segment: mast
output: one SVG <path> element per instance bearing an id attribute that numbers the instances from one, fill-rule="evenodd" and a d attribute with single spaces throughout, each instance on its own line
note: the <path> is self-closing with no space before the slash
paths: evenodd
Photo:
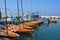
<path id="1" fill-rule="evenodd" d="M 7 21 L 7 11 L 6 4 L 6 0 L 4 0 L 5 8 L 5 9 L 6 21 L 7 33 L 8 36 L 8 32 Z"/>
<path id="2" fill-rule="evenodd" d="M 32 4 L 31 0 L 27 0 L 29 1 L 29 18 L 31 21 L 31 16 L 32 8 Z"/>
<path id="3" fill-rule="evenodd" d="M 23 5 L 22 0 L 21 1 L 21 10 L 23 22 L 23 28 L 24 26 L 24 18 L 23 15 L 24 17 L 23 9 Z"/>
<path id="4" fill-rule="evenodd" d="M 0 20 L 2 16 L 1 9 L 0 7 L 0 9 Z"/>
<path id="5" fill-rule="evenodd" d="M 18 16 L 19 22 L 20 24 L 20 20 L 19 11 L 19 1 L 17 0 L 17 8 Z"/>
<path id="6" fill-rule="evenodd" d="M 23 9 L 23 5 L 22 0 L 21 1 L 21 10 L 23 22 L 24 21 L 23 17 L 24 19 L 23 15 L 24 17 Z"/>
<path id="7" fill-rule="evenodd" d="M 44 0 L 44 13 L 46 17 L 46 0 Z"/>
<path id="8" fill-rule="evenodd" d="M 22 0 L 21 1 L 21 9 L 22 17 L 23 19 L 23 7 Z"/>

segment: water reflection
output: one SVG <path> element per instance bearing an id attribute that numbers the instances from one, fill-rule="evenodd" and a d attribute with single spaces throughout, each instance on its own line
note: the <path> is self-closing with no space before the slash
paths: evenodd
<path id="1" fill-rule="evenodd" d="M 4 37 L 0 37 L 0 40 L 18 40 L 18 38 L 14 38 Z"/>
<path id="2" fill-rule="evenodd" d="M 1 37 L 0 36 L 0 40 L 10 40 L 12 39 Z"/>
<path id="3" fill-rule="evenodd" d="M 3 40 L 11 40 L 8 38 L 3 38 Z"/>

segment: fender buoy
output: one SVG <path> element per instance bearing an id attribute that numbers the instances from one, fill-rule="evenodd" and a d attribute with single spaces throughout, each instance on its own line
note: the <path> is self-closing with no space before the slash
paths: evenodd
<path id="1" fill-rule="evenodd" d="M 32 34 L 32 36 L 35 36 L 35 34 Z"/>
<path id="2" fill-rule="evenodd" d="M 28 39 L 29 40 L 31 40 L 29 36 Z"/>
<path id="3" fill-rule="evenodd" d="M 45 32 L 46 32 L 46 29 L 42 30 Z"/>

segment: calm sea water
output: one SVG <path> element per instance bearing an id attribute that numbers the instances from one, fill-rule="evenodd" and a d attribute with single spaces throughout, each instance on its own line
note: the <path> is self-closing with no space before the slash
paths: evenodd
<path id="1" fill-rule="evenodd" d="M 29 36 L 31 39 L 32 40 L 60 40 L 60 21 L 59 19 L 57 23 L 50 23 L 49 25 L 47 24 L 41 24 L 43 25 L 39 26 L 39 29 L 35 29 L 34 34 L 36 35 L 34 36 Z M 20 40 L 27 40 L 28 36 L 27 35 L 25 36 L 23 36 L 18 39 Z M 45 31 L 44 32 L 44 30 L 45 30 Z"/>
<path id="2" fill-rule="evenodd" d="M 38 29 L 34 29 L 33 35 L 34 34 L 36 35 L 34 36 L 28 34 L 21 36 L 20 36 L 18 40 L 27 40 L 28 36 L 29 38 L 30 36 L 31 40 L 60 40 L 60 21 L 59 19 L 57 23 L 50 23 L 49 25 L 47 24 L 42 24 L 41 27 L 40 25 Z"/>

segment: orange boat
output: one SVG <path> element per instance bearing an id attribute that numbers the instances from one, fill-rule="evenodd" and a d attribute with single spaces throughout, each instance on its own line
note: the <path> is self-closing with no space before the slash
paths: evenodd
<path id="1" fill-rule="evenodd" d="M 31 27 L 23 25 L 25 24 L 20 24 L 19 26 L 24 28 L 25 29 L 34 29 Z"/>
<path id="2" fill-rule="evenodd" d="M 25 33 L 30 33 L 34 31 L 35 30 L 24 29 L 26 28 L 20 27 L 17 25 L 10 25 L 8 28 L 8 30 L 16 32 L 25 32 L 23 33 L 27 32 Z M 6 26 L 5 29 L 7 29 Z"/>
<path id="3" fill-rule="evenodd" d="M 43 22 L 41 21 L 30 21 L 32 22 L 27 22 L 23 23 L 23 24 L 27 26 L 36 26 L 41 23 Z M 22 24 L 22 23 L 20 24 L 21 26 Z"/>
<path id="4" fill-rule="evenodd" d="M 32 27 L 33 26 L 37 26 L 37 23 L 36 25 L 30 22 L 26 23 L 24 23 L 24 25 Z"/>
<path id="5" fill-rule="evenodd" d="M 37 24 L 41 24 L 43 22 L 38 20 L 36 21 L 35 21 L 30 22 L 36 25 Z"/>
<path id="6" fill-rule="evenodd" d="M 11 37 L 16 38 L 14 37 L 18 37 L 21 36 L 17 34 L 8 30 L 0 29 L 0 36 L 7 37 Z"/>
<path id="7" fill-rule="evenodd" d="M 35 30 L 24 29 L 25 28 L 21 28 L 17 31 L 20 32 L 27 33 L 31 33 Z"/>

